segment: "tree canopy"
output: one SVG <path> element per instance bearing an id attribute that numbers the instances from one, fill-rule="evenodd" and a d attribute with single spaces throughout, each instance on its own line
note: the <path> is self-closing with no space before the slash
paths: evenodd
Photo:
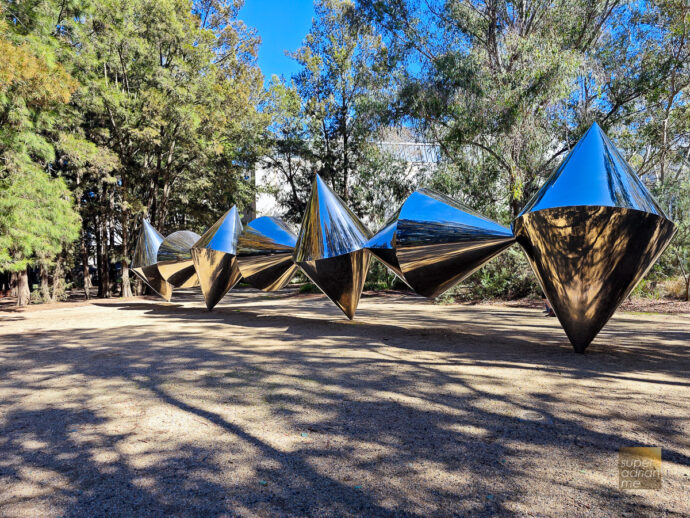
<path id="1" fill-rule="evenodd" d="M 88 288 L 95 265 L 100 296 L 131 294 L 128 262 L 141 218 L 146 215 L 163 234 L 184 227 L 201 233 L 234 203 L 249 216 L 257 191 L 252 179 L 258 166 L 275 172 L 279 214 L 296 225 L 300 221 L 314 174 L 319 173 L 370 226 L 378 227 L 415 187 L 431 186 L 508 225 L 593 121 L 598 121 L 681 229 L 651 278 L 683 278 L 686 297 L 690 288 L 690 118 L 688 108 L 690 7 L 685 0 L 560 0 L 549 2 L 493 0 L 317 0 L 311 28 L 299 49 L 288 49 L 301 68 L 294 76 L 265 78 L 257 65 L 260 37 L 240 20 L 243 0 L 0 0 L 0 275 L 0 283 L 22 284 L 22 303 L 28 298 L 27 267 L 40 273 L 45 299 L 49 275 Z M 515 296 L 538 289 L 520 253 L 514 250 L 493 262 L 471 281 L 473 293 L 482 297 L 505 291 Z M 413 164 L 397 151 L 399 145 L 426 146 L 438 157 L 430 163 Z"/>

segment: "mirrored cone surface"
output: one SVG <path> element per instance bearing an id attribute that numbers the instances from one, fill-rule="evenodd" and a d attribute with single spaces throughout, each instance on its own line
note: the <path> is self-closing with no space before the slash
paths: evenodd
<path id="1" fill-rule="evenodd" d="M 422 189 L 413 193 L 401 207 L 396 226 L 394 249 L 401 273 L 408 284 L 419 295 L 435 298 L 468 276 L 512 244 L 516 240 L 509 229 L 476 213 L 453 199 L 429 189 Z"/>
<path id="2" fill-rule="evenodd" d="M 595 122 L 564 161 L 516 219 L 513 226 L 518 241 L 523 248 L 540 283 L 569 339 L 577 352 L 583 352 L 668 245 L 676 231 L 675 226 L 666 216 L 648 191 Z"/>
<path id="3" fill-rule="evenodd" d="M 362 293 L 369 266 L 370 257 L 368 250 L 362 249 L 354 252 L 320 260 L 302 262 L 298 264 L 307 276 L 342 310 L 349 319 L 353 319 Z"/>
<path id="4" fill-rule="evenodd" d="M 166 300 L 169 301 L 172 295 L 172 287 L 160 274 L 157 267 L 157 255 L 160 244 L 164 241 L 164 237 L 153 227 L 147 219 L 143 219 L 142 229 L 139 235 L 131 263 L 131 267 L 135 274 L 154 291 Z"/>
<path id="5" fill-rule="evenodd" d="M 400 268 L 396 252 L 396 234 L 399 211 L 399 209 L 370 240 L 367 244 L 367 249 L 382 263 L 404 282 L 407 282 Z"/>
<path id="6" fill-rule="evenodd" d="M 326 184 L 316 175 L 298 239 L 295 248 L 294 260 L 311 280 L 352 320 L 359 301 L 369 267 L 369 252 L 365 249 L 369 236 L 368 231 L 358 218 Z"/>
<path id="7" fill-rule="evenodd" d="M 190 250 L 207 308 L 211 310 L 241 278 L 237 263 L 237 244 L 239 236 L 242 231 L 242 225 L 237 208 L 233 206 L 196 241 Z"/>
<path id="8" fill-rule="evenodd" d="M 293 259 L 294 251 L 297 238 L 287 224 L 278 218 L 265 216 L 251 221 L 242 232 L 238 241 L 238 268 L 245 281 L 255 288 L 267 291 L 273 291 L 281 289 L 290 281 L 297 269 Z"/>
<path id="9" fill-rule="evenodd" d="M 157 258 L 157 263 L 158 269 L 162 277 L 170 283 L 173 287 L 180 288 L 195 287 L 198 282 L 192 259 L 190 250 L 192 246 L 199 238 L 198 234 L 185 230 L 181 230 L 173 233 L 166 237 L 159 247 Z"/>

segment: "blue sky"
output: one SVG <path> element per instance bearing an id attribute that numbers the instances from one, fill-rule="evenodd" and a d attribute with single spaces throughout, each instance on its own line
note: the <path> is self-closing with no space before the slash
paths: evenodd
<path id="1" fill-rule="evenodd" d="M 300 47 L 303 40 L 310 28 L 313 15 L 313 0 L 245 0 L 245 4 L 238 16 L 249 26 L 257 29 L 262 41 L 259 51 L 258 63 L 268 82 L 273 74 L 289 76 L 299 70 L 298 64 L 293 60 L 285 55 L 286 50 L 293 51 Z"/>

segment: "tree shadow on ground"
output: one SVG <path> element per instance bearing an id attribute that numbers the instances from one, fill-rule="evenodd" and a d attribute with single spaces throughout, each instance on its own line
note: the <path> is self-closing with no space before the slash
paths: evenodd
<path id="1" fill-rule="evenodd" d="M 596 345 L 588 356 L 575 355 L 549 325 L 525 320 L 524 310 L 474 312 L 481 322 L 459 322 L 447 314 L 397 315 L 387 324 L 376 305 L 361 312 L 359 324 L 340 320 L 337 310 L 323 315 L 321 303 L 305 298 L 291 316 L 283 316 L 280 299 L 264 298 L 262 308 L 223 307 L 213 312 L 177 304 L 106 303 L 107 309 L 147 315 L 137 326 L 114 318 L 111 329 L 78 328 L 63 336 L 49 330 L 3 335 L 0 442 L 0 514 L 20 514 L 28 505 L 64 516 L 349 516 L 425 516 L 519 514 L 521 504 L 545 506 L 539 512 L 562 509 L 585 511 L 590 504 L 602 514 L 657 514 L 663 505 L 639 494 L 623 494 L 602 479 L 575 475 L 595 459 L 600 469 L 621 446 L 635 445 L 629 436 L 598 426 L 607 419 L 629 420 L 613 412 L 633 396 L 615 385 L 621 381 L 673 391 L 687 390 L 688 348 L 674 330 L 645 335 L 654 348 Z M 664 444 L 664 461 L 690 465 L 682 420 L 649 407 L 634 420 L 647 424 L 644 434 Z M 565 474 L 535 497 L 531 490 L 546 451 Z M 550 390 L 520 388 L 522 377 L 548 376 Z M 597 407 L 572 405 L 588 386 L 597 391 Z M 57 401 L 42 402 L 40 394 L 57 392 Z M 173 415 L 151 425 L 151 416 Z M 616 328 L 609 332 L 619 338 L 626 332 Z M 30 486 L 24 495 L 16 488 Z"/>

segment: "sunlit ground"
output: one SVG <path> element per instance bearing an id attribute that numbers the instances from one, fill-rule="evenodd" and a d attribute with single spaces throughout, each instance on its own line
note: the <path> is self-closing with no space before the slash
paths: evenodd
<path id="1" fill-rule="evenodd" d="M 690 511 L 690 315 L 617 314 L 584 355 L 574 354 L 556 320 L 535 310 L 487 306 L 438 306 L 408 295 L 363 298 L 355 322 L 349 322 L 325 297 L 267 295 L 247 290 L 232 293 L 210 314 L 197 295 L 184 295 L 171 304 L 135 299 L 20 313 L 0 313 L 0 516 L 339 516 L 356 515 L 437 516 L 456 515 L 681 516 Z M 618 489 L 618 448 L 641 445 L 663 447 L 663 485 L 660 491 L 622 491 Z"/>

